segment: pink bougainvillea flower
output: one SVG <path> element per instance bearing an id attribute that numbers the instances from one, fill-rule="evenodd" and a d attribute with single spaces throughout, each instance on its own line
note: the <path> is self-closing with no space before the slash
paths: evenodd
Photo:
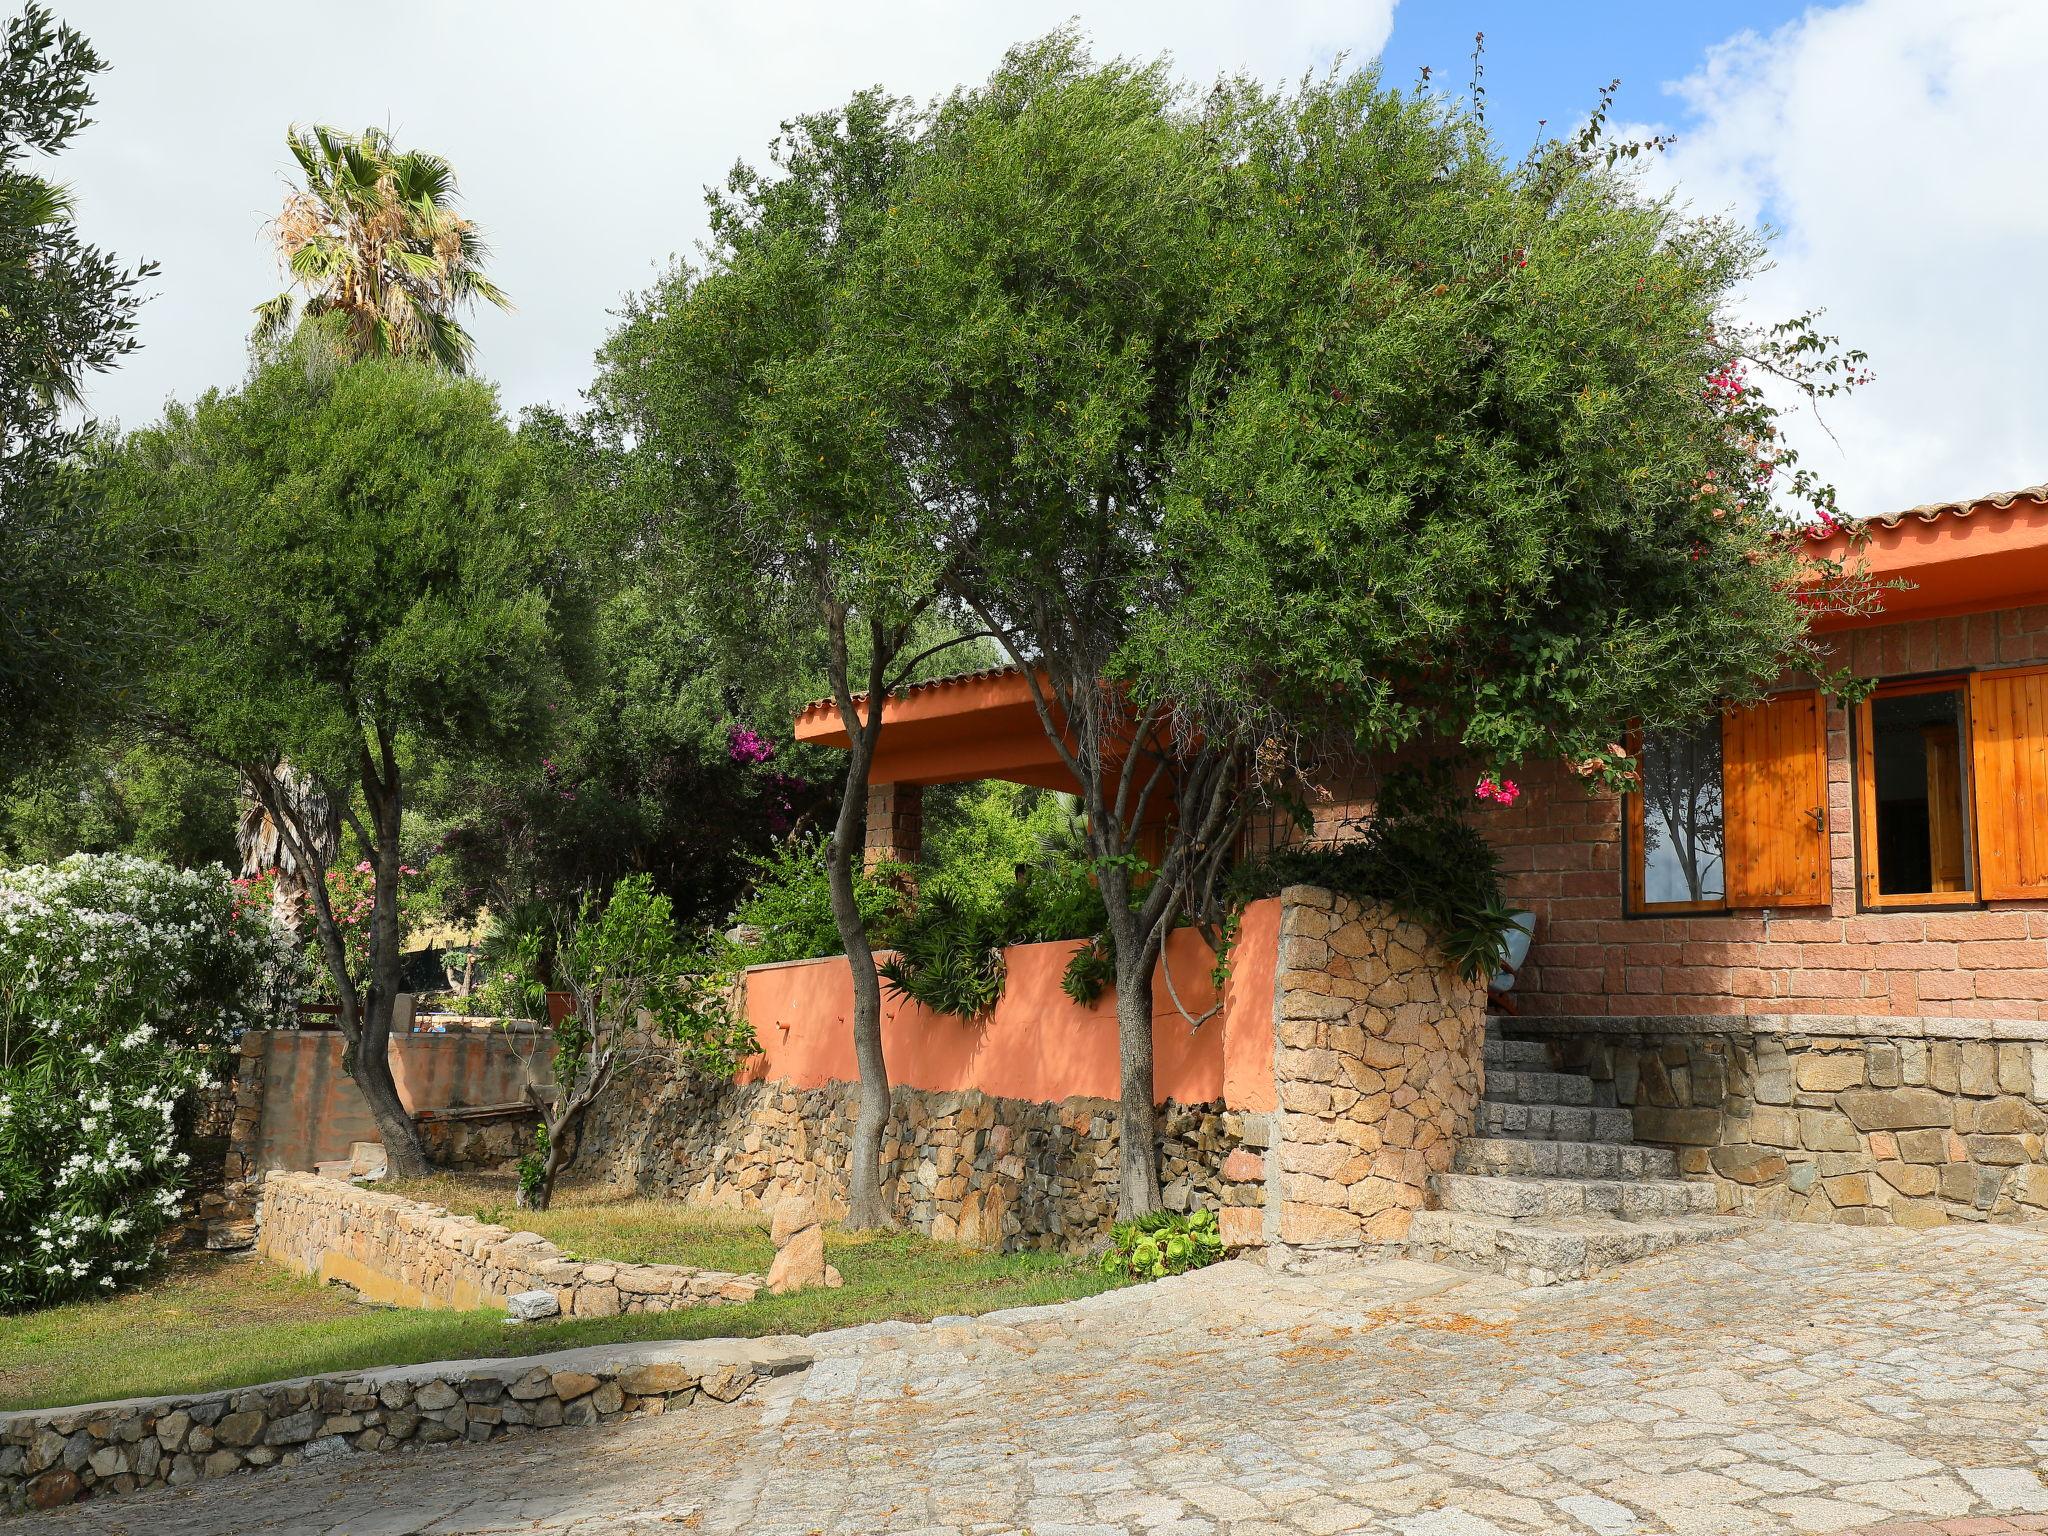
<path id="1" fill-rule="evenodd" d="M 1519 796 L 1521 790 L 1514 780 L 1502 779 L 1490 774 L 1481 777 L 1475 788 L 1475 797 L 1504 806 L 1511 806 Z"/>

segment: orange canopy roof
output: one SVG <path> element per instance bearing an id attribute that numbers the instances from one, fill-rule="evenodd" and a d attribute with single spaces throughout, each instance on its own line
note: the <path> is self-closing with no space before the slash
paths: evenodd
<path id="1" fill-rule="evenodd" d="M 1828 630 L 2048 603 L 2048 484 L 1961 501 L 1931 504 L 1867 522 L 1868 537 L 1855 558 L 1879 582 L 1904 578 L 1912 587 L 1883 593 L 1881 612 L 1859 616 L 1823 615 L 1816 627 Z M 1078 788 L 1045 734 L 1023 673 L 1007 666 L 914 685 L 890 699 L 871 781 L 924 784 L 996 778 L 1068 792 Z M 808 704 L 794 720 L 797 740 L 844 748 L 849 741 L 832 700 Z M 1848 551 L 1844 534 L 1809 541 L 1814 553 L 1840 556 Z"/>
<path id="2" fill-rule="evenodd" d="M 1909 589 L 1883 592 L 1881 612 L 1853 617 L 1829 615 L 1817 620 L 1818 629 L 1833 630 L 1918 618 L 1944 617 L 2048 602 L 2048 484 L 1961 501 L 1930 504 L 1866 522 L 1869 537 L 1854 557 L 1877 581 L 1903 579 L 1912 583 Z M 1812 541 L 1814 551 L 1840 557 L 1849 551 L 1845 534 Z"/>
<path id="3" fill-rule="evenodd" d="M 909 686 L 890 699 L 885 708 L 885 724 L 871 771 L 871 782 L 923 784 L 1000 779 L 1073 793 L 1078 787 L 1045 732 L 1023 673 L 1014 668 L 998 668 Z M 821 700 L 808 705 L 795 719 L 796 740 L 844 748 L 849 742 L 834 701 Z"/>

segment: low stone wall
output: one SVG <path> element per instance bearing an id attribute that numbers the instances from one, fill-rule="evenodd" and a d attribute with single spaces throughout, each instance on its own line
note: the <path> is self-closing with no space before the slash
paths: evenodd
<path id="1" fill-rule="evenodd" d="M 811 1358 L 799 1339 L 773 1338 L 688 1344 L 601 1346 L 520 1359 L 449 1362 L 316 1377 L 206 1394 L 141 1399 L 0 1414 L 0 1510 L 41 1509 L 157 1486 L 184 1486 L 205 1479 L 358 1452 L 392 1452 L 457 1441 L 478 1442 L 563 1425 L 583 1425 L 685 1409 L 699 1400 L 735 1401 L 761 1379 L 804 1368 Z"/>
<path id="2" fill-rule="evenodd" d="M 1045 1105 L 966 1091 L 935 1093 L 898 1087 L 883 1150 L 884 1194 L 903 1223 L 935 1238 L 991 1249 L 1077 1249 L 1103 1238 L 1113 1221 L 1117 1196 L 1117 1105 L 1089 1097 Z M 574 1174 L 647 1193 L 742 1209 L 768 1209 L 788 1193 L 813 1198 L 832 1220 L 844 1212 L 849 1145 L 859 1090 L 846 1082 L 803 1090 L 779 1082 L 710 1083 L 677 1069 L 645 1069 L 592 1108 L 573 1167 Z M 1170 1209 L 1256 1205 L 1261 1197 L 1259 1169 L 1230 1161 L 1242 1143 L 1263 1141 L 1265 1116 L 1169 1103 L 1157 1112 L 1163 1196 Z"/>
<path id="3" fill-rule="evenodd" d="M 1506 1033 L 1549 1041 L 1561 1066 L 1591 1072 L 1602 1098 L 1632 1110 L 1637 1140 L 1676 1147 L 1683 1173 L 1713 1176 L 1725 1211 L 1790 1219 L 1923 1228 L 1955 1221 L 2022 1221 L 2048 1218 L 2048 1023 L 2003 1020 L 1763 1015 L 1740 1018 L 1503 1020 Z"/>
<path id="4" fill-rule="evenodd" d="M 315 1175 L 277 1172 L 265 1176 L 260 1199 L 256 1248 L 258 1255 L 324 1281 L 340 1281 L 373 1300 L 409 1306 L 472 1308 L 503 1305 L 515 1293 L 544 1289 L 554 1294 L 563 1315 L 585 1317 L 663 1311 L 750 1301 L 765 1283 L 762 1277 L 701 1270 L 679 1265 L 620 1264 L 571 1260 L 540 1236 L 452 1215 L 446 1209 Z"/>
<path id="5" fill-rule="evenodd" d="M 508 1104 L 470 1108 L 420 1111 L 414 1118 L 426 1157 L 432 1166 L 443 1169 L 503 1171 L 535 1147 L 535 1130 L 539 1123 L 539 1112 L 529 1104 Z"/>
<path id="6" fill-rule="evenodd" d="M 1265 1204 L 1266 1240 L 1288 1246 L 1346 1246 L 1399 1241 L 1428 1196 L 1430 1174 L 1448 1171 L 1458 1139 L 1472 1132 L 1483 1090 L 1484 992 L 1479 985 L 1459 977 L 1424 930 L 1381 905 L 1370 906 L 1308 886 L 1283 892 L 1277 974 L 1274 1075 L 1280 1104 L 1269 1155 L 1273 1184 Z"/>

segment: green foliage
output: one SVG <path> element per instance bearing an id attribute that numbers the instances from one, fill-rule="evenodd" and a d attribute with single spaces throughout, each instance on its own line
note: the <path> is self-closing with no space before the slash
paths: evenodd
<path id="1" fill-rule="evenodd" d="M 1357 840 L 1329 848 L 1283 849 L 1233 869 L 1224 889 L 1233 906 L 1278 893 L 1291 884 L 1316 884 L 1363 901 L 1381 901 L 1430 930 L 1464 977 L 1476 980 L 1490 976 L 1503 961 L 1511 912 L 1500 889 L 1498 856 L 1481 831 L 1463 814 L 1468 795 L 1460 791 L 1456 765 L 1442 760 L 1424 766 L 1399 769 L 1387 775 L 1374 811 Z"/>
<path id="2" fill-rule="evenodd" d="M 920 891 L 941 891 L 969 905 L 988 906 L 1002 903 L 1023 873 L 1036 882 L 1045 876 L 1055 855 L 1081 856 L 1085 845 L 1071 797 L 999 779 L 927 787 L 923 799 L 923 845 L 919 876 Z"/>
<path id="3" fill-rule="evenodd" d="M 67 422 L 65 412 L 79 405 L 87 375 L 109 369 L 137 345 L 134 328 L 150 263 L 128 270 L 78 236 L 69 189 L 25 167 L 62 151 L 90 120 L 91 78 L 107 66 L 84 38 L 37 3 L 0 23 L 0 510 L 0 722 L 0 780 L 22 765 L 46 759 L 67 732 L 112 703 L 121 686 L 128 639 L 116 573 L 124 552 L 97 519 L 97 487 L 81 459 L 95 435 L 90 422 Z"/>
<path id="4" fill-rule="evenodd" d="M 704 954 L 676 923 L 671 904 L 644 875 L 621 879 L 600 906 L 594 898 L 586 898 L 555 962 L 575 1002 L 565 1018 L 553 1024 L 555 1081 L 563 1094 L 571 1094 L 597 1072 L 603 1058 L 641 1027 L 643 1015 L 691 1068 L 706 1075 L 729 1076 L 757 1047 L 748 1024 L 728 1004 L 722 988 L 709 980 Z"/>
<path id="5" fill-rule="evenodd" d="M 732 913 L 733 925 L 754 931 L 738 943 L 734 961 L 739 966 L 816 958 L 844 952 L 833 914 L 825 858 L 825 838 L 814 833 L 789 838 L 764 855 L 749 860 L 755 871 L 752 889 Z M 864 874 L 856 867 L 853 890 L 862 921 L 870 933 L 888 936 L 908 906 L 902 887 L 913 873 L 904 866 L 885 863 Z"/>
<path id="6" fill-rule="evenodd" d="M 525 1207 L 534 1203 L 545 1184 L 545 1170 L 549 1146 L 548 1126 L 544 1120 L 536 1124 L 534 1146 L 517 1160 L 517 1183 L 520 1207 Z M 501 1219 L 495 1215 L 487 1217 L 480 1214 L 478 1219 L 495 1222 Z"/>
<path id="7" fill-rule="evenodd" d="M 890 939 L 893 953 L 879 964 L 879 973 L 892 991 L 912 998 L 935 1011 L 975 1022 L 991 1012 L 1004 994 L 1007 978 L 1004 946 L 1013 941 L 1008 930 L 1009 911 L 1002 905 L 968 905 L 942 889 L 921 892 L 914 910 L 896 925 Z"/>
<path id="8" fill-rule="evenodd" d="M 927 797 L 926 850 L 932 857 L 918 871 L 916 903 L 886 934 L 896 953 L 880 967 L 891 988 L 937 1011 L 972 1020 L 989 1013 L 1004 994 L 1007 976 L 1002 951 L 1008 945 L 1085 938 L 1092 942 L 1075 954 L 1062 984 L 1079 1001 L 1094 1002 L 1106 979 L 1094 962 L 1110 952 L 1103 937 L 1107 913 L 1066 797 L 994 781 L 962 787 L 951 796 Z M 934 797 L 941 814 L 932 817 Z"/>
<path id="9" fill-rule="evenodd" d="M 441 822 L 438 839 L 451 912 L 465 917 L 484 907 L 500 912 L 527 902 L 568 910 L 585 890 L 604 891 L 627 873 L 647 872 L 687 920 L 706 923 L 730 911 L 748 876 L 747 854 L 760 855 L 820 798 L 812 781 L 843 768 L 789 742 L 788 720 L 818 690 L 802 640 L 735 659 L 712 635 L 696 608 L 620 556 L 626 567 L 621 585 L 595 595 L 588 625 L 579 626 L 567 689 L 552 704 L 546 749 L 507 761 L 466 761 L 438 766 L 421 785 L 417 803 Z M 579 582 L 591 588 L 617 578 L 603 543 L 578 550 Z M 748 721 L 758 722 L 767 757 L 735 748 Z"/>
<path id="10" fill-rule="evenodd" d="M 223 1068 L 227 1048 L 242 1029 L 279 1020 L 297 979 L 294 954 L 261 906 L 246 905 L 220 870 L 185 872 L 122 856 L 75 856 L 58 865 L 0 871 L 0 1312 L 111 1290 L 146 1273 L 158 1259 L 157 1238 L 180 1211 L 189 1161 L 180 1144 L 197 1090 Z"/>
<path id="11" fill-rule="evenodd" d="M 161 425 L 131 435 L 110 469 L 112 506 L 125 535 L 148 554 L 139 595 L 160 623 L 149 701 L 202 749 L 229 762 L 289 760 L 344 792 L 360 779 L 366 739 L 403 737 L 437 749 L 508 749 L 532 740 L 557 689 L 556 640 L 551 611 L 553 560 L 544 513 L 527 499 L 527 467 L 489 387 L 422 364 L 388 360 L 342 364 L 315 333 L 254 373 L 240 392 L 210 392 L 191 408 L 173 404 Z"/>
<path id="12" fill-rule="evenodd" d="M 149 741 L 128 743 L 112 735 L 87 740 L 65 757 L 51 759 L 21 775 L 10 790 L 0 794 L 0 863 L 53 863 L 75 853 L 123 853 L 189 868 L 212 863 L 232 866 L 237 860 L 235 829 L 237 783 L 232 772 Z"/>
<path id="13" fill-rule="evenodd" d="M 1082 1006 L 1093 1006 L 1115 979 L 1115 949 L 1113 939 L 1105 932 L 1092 937 L 1072 955 L 1062 974 L 1062 991 Z"/>
<path id="14" fill-rule="evenodd" d="M 1225 1255 L 1216 1213 L 1206 1208 L 1185 1213 L 1156 1211 L 1114 1225 L 1109 1248 L 1100 1261 L 1104 1274 L 1142 1280 L 1163 1278 L 1215 1263 Z"/>

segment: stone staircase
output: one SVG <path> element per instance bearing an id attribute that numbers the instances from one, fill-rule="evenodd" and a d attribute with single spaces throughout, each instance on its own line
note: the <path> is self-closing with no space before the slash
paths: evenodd
<path id="1" fill-rule="evenodd" d="M 1598 1100 L 1612 1095 L 1583 1074 L 1557 1072 L 1542 1042 L 1503 1039 L 1490 1021 L 1485 1046 L 1486 1089 L 1475 1133 L 1458 1148 L 1452 1172 L 1433 1177 L 1433 1192 L 1439 1208 L 1416 1213 L 1407 1239 L 1410 1256 L 1544 1285 L 1584 1279 L 1598 1269 L 1690 1244 L 1733 1236 L 1743 1223 L 1717 1216 L 1713 1185 L 1679 1179 L 1673 1151 L 1634 1144 L 1631 1111 Z"/>

